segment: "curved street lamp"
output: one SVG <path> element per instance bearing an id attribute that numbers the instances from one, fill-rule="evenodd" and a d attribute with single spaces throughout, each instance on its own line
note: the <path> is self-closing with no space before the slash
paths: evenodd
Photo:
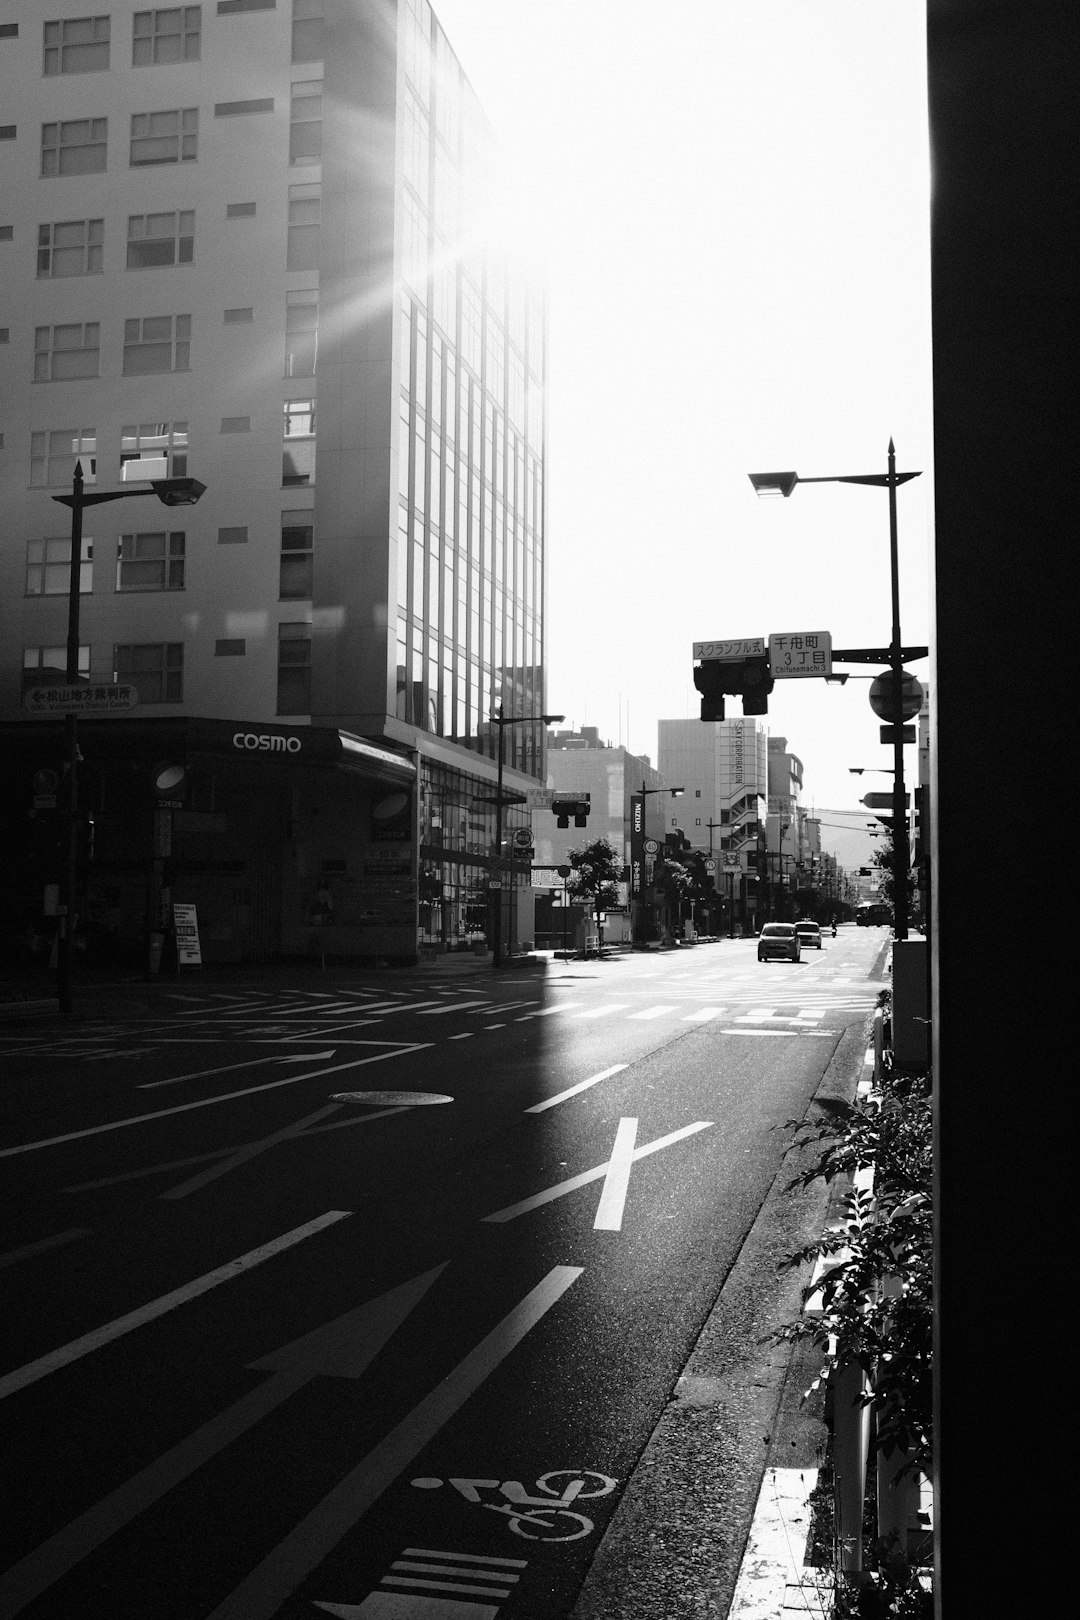
<path id="1" fill-rule="evenodd" d="M 68 599 L 68 622 L 66 648 L 66 681 L 71 685 L 78 683 L 81 563 L 84 508 L 112 501 L 152 495 L 169 507 L 195 505 L 207 487 L 194 478 L 186 477 L 151 481 L 149 488 L 112 491 L 85 490 L 81 460 L 75 461 L 71 493 L 52 497 L 55 501 L 71 508 L 71 548 Z M 65 713 L 65 742 L 68 764 L 66 822 L 66 878 L 58 916 L 57 987 L 59 1010 L 63 1017 L 72 1016 L 71 977 L 77 873 L 78 827 L 77 765 L 79 760 L 77 712 Z"/>
<path id="2" fill-rule="evenodd" d="M 900 626 L 896 490 L 902 484 L 918 476 L 920 472 L 897 472 L 894 443 L 890 437 L 888 448 L 888 470 L 884 473 L 857 475 L 833 475 L 804 478 L 793 471 L 750 474 L 750 480 L 757 494 L 766 497 L 790 497 L 797 484 L 835 482 L 887 488 L 889 500 L 892 630 L 889 659 L 892 676 L 892 724 L 894 755 L 893 865 L 894 885 L 894 933 L 897 940 L 907 939 L 908 930 L 908 895 L 907 888 L 909 855 L 905 808 L 903 749 L 904 708 L 903 703 L 903 651 Z"/>

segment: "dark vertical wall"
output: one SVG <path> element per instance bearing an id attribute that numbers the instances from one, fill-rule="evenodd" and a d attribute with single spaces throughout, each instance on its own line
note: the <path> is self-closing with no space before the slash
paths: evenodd
<path id="1" fill-rule="evenodd" d="M 928 0 L 929 94 L 933 175 L 932 236 L 936 536 L 936 614 L 933 735 L 935 1070 L 938 1092 L 939 1613 L 950 1616 L 1054 1613 L 1041 1596 L 1071 1554 L 1061 1531 L 1074 1354 L 1063 1333 L 1073 1295 L 1071 1251 L 1059 1234 L 1071 1229 L 1077 1060 L 1072 1048 L 1080 920 L 1075 894 L 1072 791 L 1059 798 L 1053 760 L 1073 751 L 1077 413 L 1076 94 L 1080 9 L 1070 0 Z"/>

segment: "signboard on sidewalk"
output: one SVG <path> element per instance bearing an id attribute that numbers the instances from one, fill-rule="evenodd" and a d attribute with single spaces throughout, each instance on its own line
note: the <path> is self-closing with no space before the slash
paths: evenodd
<path id="1" fill-rule="evenodd" d="M 198 929 L 196 906 L 192 903 L 173 903 L 173 917 L 177 948 L 178 964 L 181 968 L 186 965 L 201 966 L 201 950 Z"/>

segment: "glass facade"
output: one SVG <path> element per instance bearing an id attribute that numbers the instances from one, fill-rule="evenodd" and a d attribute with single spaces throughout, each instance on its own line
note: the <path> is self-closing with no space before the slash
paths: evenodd
<path id="1" fill-rule="evenodd" d="M 399 719 L 494 757 L 499 743 L 490 719 L 501 703 L 505 714 L 538 715 L 543 706 L 543 499 L 545 306 L 522 272 L 478 233 L 474 189 L 492 173 L 491 135 L 425 0 L 405 0 L 402 18 L 404 177 L 400 326 L 399 471 L 396 712 Z M 505 765 L 535 776 L 542 772 L 543 727 L 538 723 L 505 728 Z"/>
<path id="2" fill-rule="evenodd" d="M 492 894 L 489 884 L 496 829 L 496 804 L 482 801 L 495 798 L 494 785 L 480 785 L 474 776 L 429 760 L 421 760 L 418 936 L 420 944 L 453 950 L 481 940 L 489 935 Z M 504 848 L 513 849 L 513 832 L 530 824 L 528 807 L 514 805 L 503 808 Z M 528 886 L 531 868 L 522 866 L 513 877 L 516 889 Z"/>

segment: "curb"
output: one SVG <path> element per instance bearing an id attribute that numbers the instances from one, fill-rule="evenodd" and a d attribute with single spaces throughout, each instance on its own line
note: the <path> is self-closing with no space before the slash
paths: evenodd
<path id="1" fill-rule="evenodd" d="M 808 1564 L 805 1559 L 811 1524 L 810 1499 L 817 1485 L 819 1469 L 810 1466 L 790 1468 L 767 1467 L 759 1491 L 746 1547 L 728 1614 L 728 1620 L 788 1620 L 789 1616 L 829 1613 L 833 1582 L 831 1570 Z M 867 1046 L 855 1091 L 861 1101 L 873 1088 L 875 1054 L 873 1045 Z M 788 1435 L 783 1400 L 772 1448 L 775 1456 L 784 1446 L 797 1446 L 798 1440 Z M 811 1289 L 826 1265 L 820 1256 L 810 1281 Z M 836 1095 L 822 1085 L 814 1101 Z M 803 1309 L 814 1309 L 812 1294 Z M 789 1385 L 795 1359 L 794 1355 L 788 1371 Z M 811 1352 L 815 1363 L 821 1359 L 819 1352 Z"/>

